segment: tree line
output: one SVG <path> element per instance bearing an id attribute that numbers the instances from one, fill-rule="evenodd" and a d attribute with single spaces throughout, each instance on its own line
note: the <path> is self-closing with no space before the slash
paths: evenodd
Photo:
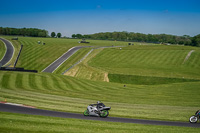
<path id="1" fill-rule="evenodd" d="M 18 35 L 23 36 L 38 37 L 47 37 L 48 35 L 48 31 L 40 29 L 34 28 L 14 28 L 4 27 L 6 28 L 0 27 L 0 35 Z"/>
<path id="2" fill-rule="evenodd" d="M 92 34 L 87 35 L 75 34 L 72 35 L 72 38 L 80 38 L 78 39 L 84 38 L 88 39 L 105 40 L 111 40 L 124 41 L 141 42 L 158 43 L 163 43 L 176 44 L 185 45 L 196 46 L 200 46 L 200 34 L 196 36 L 192 37 L 188 36 L 189 35 L 179 36 L 164 34 L 146 34 L 130 32 L 123 31 L 125 32 L 104 32 Z"/>
<path id="3" fill-rule="evenodd" d="M 164 34 L 146 34 L 130 32 L 122 31 L 124 32 L 104 32 L 92 34 L 84 34 L 86 35 L 79 34 L 74 34 L 73 33 L 72 38 L 76 38 L 80 39 L 84 38 L 86 39 L 105 40 L 113 40 L 122 41 L 141 42 L 160 43 L 178 44 L 185 45 L 196 46 L 200 47 L 200 34 L 193 37 L 187 36 L 189 35 L 180 36 Z M 17 35 L 35 37 L 49 37 L 48 32 L 49 31 L 45 30 L 34 28 L 14 28 L 4 27 L 6 28 L 0 27 L 0 35 Z M 61 33 L 57 33 L 57 34 L 54 32 L 51 33 L 51 37 L 54 37 L 61 38 Z"/>
<path id="4" fill-rule="evenodd" d="M 61 33 L 57 33 L 57 35 L 54 31 L 53 33 L 52 31 L 51 36 L 51 37 L 55 38 L 53 37 L 61 38 L 62 34 Z"/>

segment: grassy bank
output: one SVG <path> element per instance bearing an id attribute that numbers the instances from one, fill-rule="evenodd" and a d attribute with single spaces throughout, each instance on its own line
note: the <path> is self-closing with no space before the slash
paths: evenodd
<path id="1" fill-rule="evenodd" d="M 168 84 L 174 83 L 191 82 L 196 82 L 200 81 L 200 80 L 189 79 L 181 78 L 175 78 L 159 77 L 155 77 L 145 76 L 129 75 L 113 74 L 109 74 L 108 77 L 109 77 L 109 81 L 112 82 L 128 84 L 146 85 L 151 85 Z"/>
<path id="2" fill-rule="evenodd" d="M 16 133 L 18 132 L 23 133 L 30 132 L 30 133 L 34 132 L 47 133 L 76 132 L 87 133 L 92 132 L 103 133 L 101 132 L 110 133 L 118 133 L 118 132 L 122 133 L 133 132 L 140 133 L 153 132 L 157 133 L 164 132 L 162 133 L 177 132 L 185 133 L 188 132 L 197 132 L 200 130 L 197 128 L 180 127 L 166 126 L 145 125 L 139 124 L 132 124 L 124 123 L 108 122 L 94 121 L 88 120 L 68 119 L 49 117 L 26 115 L 10 113 L 6 113 L 0 112 L 1 117 L 0 122 L 1 123 L 0 127 L 0 131 L 6 133 Z"/>
<path id="3" fill-rule="evenodd" d="M 70 112 L 82 113 L 84 111 L 88 104 L 94 103 L 99 100 L 112 107 L 110 114 L 112 116 L 125 117 L 132 118 L 155 119 L 177 121 L 188 121 L 188 117 L 195 112 L 198 108 L 199 103 L 199 99 L 198 95 L 200 92 L 199 88 L 200 82 L 191 82 L 171 84 L 155 85 L 147 86 L 149 85 L 130 85 L 130 84 L 123 88 L 123 84 L 112 83 L 92 81 L 88 80 L 78 79 L 71 77 L 59 75 L 41 73 L 41 74 L 26 73 L 12 72 L 0 72 L 0 100 L 7 99 L 8 102 L 19 103 L 35 106 L 40 108 Z"/>
<path id="4" fill-rule="evenodd" d="M 69 68 L 76 63 L 82 59 L 91 49 L 92 48 L 83 48 L 79 50 L 74 54 L 67 60 L 58 68 L 53 72 L 56 74 L 62 74 L 65 70 Z"/>
<path id="5" fill-rule="evenodd" d="M 127 42 L 113 41 L 106 41 L 92 40 L 88 40 L 91 42 L 88 44 L 83 43 L 79 43 L 77 42 L 81 40 L 79 39 L 69 39 L 53 38 L 49 38 L 29 37 L 18 37 L 18 41 L 12 40 L 11 41 L 12 37 L 10 36 L 2 36 L 5 38 L 9 40 L 13 43 L 15 48 L 15 44 L 19 44 L 17 45 L 23 44 L 24 46 L 17 64 L 17 67 L 22 67 L 26 69 L 32 69 L 36 70 L 41 71 L 66 52 L 71 48 L 75 46 L 87 45 L 92 46 L 98 46 L 127 45 Z M 40 41 L 40 44 L 38 44 L 38 41 Z M 17 50 L 16 53 L 17 54 L 18 54 Z M 45 45 L 42 44 L 45 43 Z M 17 55 L 13 56 L 16 57 L 16 56 Z"/>
<path id="6" fill-rule="evenodd" d="M 95 57 L 88 61 L 88 65 L 92 67 L 100 69 L 104 71 L 106 71 L 111 74 L 136 75 L 141 76 L 147 76 L 179 78 L 189 78 L 194 79 L 192 78 L 200 79 L 200 62 L 198 61 L 200 57 L 200 49 L 195 47 L 177 46 L 132 46 L 128 47 L 125 47 L 120 50 L 119 48 L 105 49 L 96 55 Z M 192 49 L 195 50 L 185 63 L 184 61 L 187 55 Z"/>
<path id="7" fill-rule="evenodd" d="M 38 108 L 68 112 L 82 113 L 90 103 L 94 103 L 99 100 L 112 107 L 110 111 L 110 116 L 161 120 L 174 121 L 188 121 L 188 119 L 195 111 L 199 109 L 199 103 L 200 83 L 198 80 L 200 79 L 200 65 L 199 61 L 200 55 L 200 48 L 179 46 L 152 46 L 131 46 L 119 48 L 96 49 L 81 63 L 66 73 L 67 76 L 61 75 L 61 73 L 85 55 L 91 49 L 82 49 L 74 54 L 72 57 L 56 70 L 54 74 L 42 73 L 32 73 L 6 72 L 0 71 L 0 101 L 8 100 L 7 102 L 24 104 L 34 106 Z M 106 126 L 105 132 L 114 132 L 121 131 L 130 132 L 134 131 L 143 132 L 181 132 L 188 131 L 192 128 L 185 128 L 160 126 L 129 124 L 123 124 L 95 122 L 98 126 L 86 127 L 85 125 L 92 125 L 90 121 L 67 119 L 68 121 L 59 118 L 39 117 L 5 113 L 1 113 L 2 118 L 0 121 L 6 121 L 0 126 L 1 131 L 13 131 L 26 132 L 30 131 L 51 132 L 71 130 L 77 132 L 82 131 L 90 132 L 95 128 L 102 132 L 99 127 Z M 70 48 L 79 45 L 78 40 L 74 39 L 42 38 L 19 37 L 19 41 L 14 41 L 18 44 L 25 44 L 17 66 L 27 69 L 35 69 L 41 71 L 64 53 Z M 96 46 L 101 46 L 122 45 L 127 46 L 127 42 L 89 40 L 91 45 Z M 187 55 L 191 50 L 195 50 L 185 63 L 184 61 Z M 45 45 L 38 44 L 38 41 L 45 42 Z M 48 127 L 53 130 L 46 130 L 44 126 Z M 15 126 L 9 127 L 9 122 Z M 31 119 L 24 119 L 28 117 Z"/>

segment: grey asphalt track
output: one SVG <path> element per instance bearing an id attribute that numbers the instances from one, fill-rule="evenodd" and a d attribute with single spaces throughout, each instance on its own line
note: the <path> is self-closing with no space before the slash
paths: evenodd
<path id="1" fill-rule="evenodd" d="M 61 112 L 45 110 L 33 108 L 29 108 L 21 106 L 18 106 L 6 104 L 0 103 L 0 112 L 7 112 L 16 113 L 33 115 L 48 116 L 64 118 L 72 118 L 88 120 L 104 121 L 111 122 L 131 123 L 141 124 L 156 125 L 174 126 L 187 127 L 200 128 L 200 123 L 192 124 L 188 122 L 181 122 L 163 121 L 150 120 L 136 119 L 123 118 L 111 117 L 103 118 L 97 117 L 83 116 L 83 114 L 69 113 L 65 112 Z"/>
<path id="2" fill-rule="evenodd" d="M 0 39 L 0 40 L 4 42 L 7 48 L 7 50 L 3 58 L 0 62 L 1 65 L 2 63 L 2 66 L 6 65 L 11 59 L 14 53 L 14 49 L 12 45 L 8 40 L 1 38 Z"/>
<path id="3" fill-rule="evenodd" d="M 58 67 L 72 55 L 77 51 L 82 48 L 89 47 L 91 46 L 76 46 L 78 47 L 74 47 L 69 50 L 56 60 L 42 71 L 43 72 L 53 73 Z"/>

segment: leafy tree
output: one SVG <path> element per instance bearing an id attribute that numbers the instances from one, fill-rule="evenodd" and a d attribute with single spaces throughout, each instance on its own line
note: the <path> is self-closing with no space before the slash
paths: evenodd
<path id="1" fill-rule="evenodd" d="M 76 34 L 76 37 L 80 39 L 84 37 L 80 34 Z"/>
<path id="2" fill-rule="evenodd" d="M 193 39 L 194 44 L 191 43 L 191 37 L 187 35 L 181 36 L 170 35 L 164 34 L 146 34 L 130 32 L 122 31 L 124 32 L 108 32 L 102 33 L 104 32 L 98 33 L 97 33 L 89 35 L 82 35 L 82 36 L 79 34 L 73 34 L 73 37 L 82 38 L 98 39 L 101 40 L 113 40 L 130 41 L 145 42 L 162 43 L 180 44 L 185 45 L 196 45 L 195 39 Z"/>
<path id="3" fill-rule="evenodd" d="M 46 33 L 44 32 L 39 32 L 38 35 L 38 37 L 46 37 Z"/>
<path id="4" fill-rule="evenodd" d="M 56 35 L 55 31 L 54 33 L 53 31 L 51 34 L 51 37 L 55 37 Z"/>
<path id="5" fill-rule="evenodd" d="M 76 34 L 72 34 L 72 38 L 76 38 L 77 37 Z"/>
<path id="6" fill-rule="evenodd" d="M 197 46 L 200 47 L 200 34 L 198 35 L 193 37 L 192 40 L 192 44 L 193 46 Z"/>
<path id="7" fill-rule="evenodd" d="M 21 35 L 26 36 L 41 37 L 46 37 L 48 34 L 49 33 L 45 30 L 38 29 L 34 28 L 13 28 L 5 27 L 7 28 L 0 27 L 0 34 L 5 35 Z"/>
<path id="8" fill-rule="evenodd" d="M 60 38 L 62 36 L 61 33 L 57 33 L 57 37 Z"/>

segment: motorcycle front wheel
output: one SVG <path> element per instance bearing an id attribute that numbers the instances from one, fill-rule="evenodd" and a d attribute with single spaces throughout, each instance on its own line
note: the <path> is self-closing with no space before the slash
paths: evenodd
<path id="1" fill-rule="evenodd" d="M 89 116 L 88 110 L 85 110 L 83 114 L 85 116 Z"/>
<path id="2" fill-rule="evenodd" d="M 109 112 L 107 110 L 103 110 L 102 112 L 101 110 L 100 117 L 105 118 L 109 115 Z"/>
<path id="3" fill-rule="evenodd" d="M 196 116 L 191 116 L 189 120 L 190 123 L 197 123 L 198 119 L 198 117 Z"/>

